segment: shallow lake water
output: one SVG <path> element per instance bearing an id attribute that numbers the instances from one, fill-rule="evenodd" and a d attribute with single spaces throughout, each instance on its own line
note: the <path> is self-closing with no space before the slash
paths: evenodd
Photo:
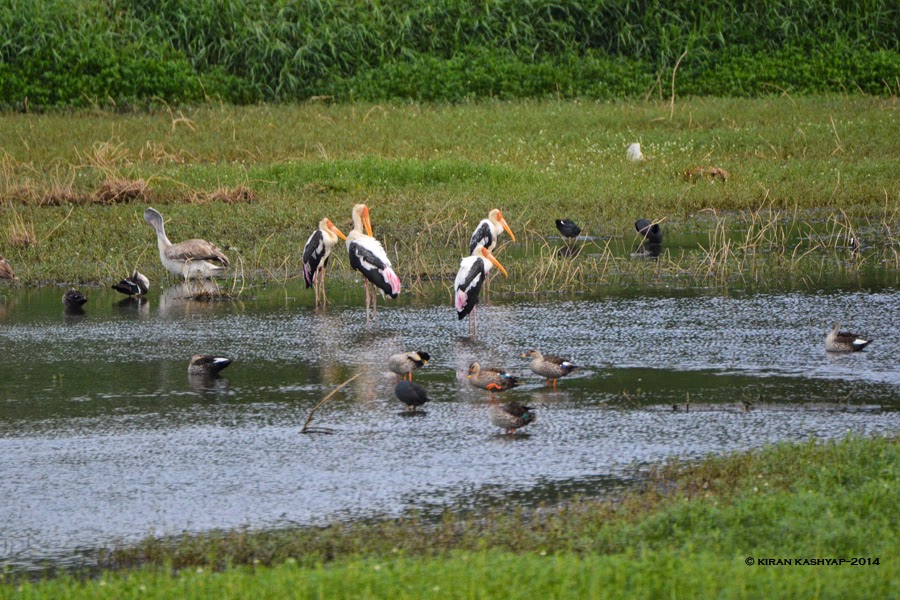
<path id="1" fill-rule="evenodd" d="M 430 299 L 405 297 L 380 304 L 378 325 L 366 327 L 361 288 L 330 288 L 332 303 L 325 312 L 311 309 L 311 293 L 291 285 L 246 290 L 238 300 L 190 302 L 179 287 L 152 291 L 147 301 L 125 300 L 108 290 L 91 290 L 83 315 L 64 311 L 57 288 L 0 290 L 0 497 L 0 563 L 14 569 L 77 562 L 79 552 L 104 544 L 133 542 L 146 536 L 242 526 L 266 527 L 392 516 L 414 509 L 428 515 L 508 503 L 526 505 L 607 494 L 628 485 L 646 466 L 675 456 L 688 459 L 785 440 L 896 433 L 900 424 L 900 291 L 892 288 L 812 293 L 725 294 L 706 291 L 639 290 L 570 299 L 496 296 L 479 311 L 479 337 L 471 341 L 440 290 Z M 537 422 L 516 435 L 504 435 L 487 421 L 487 393 L 468 386 L 464 375 L 471 361 L 510 368 L 525 384 L 505 396 L 537 407 Z M 432 361 L 415 375 L 433 398 L 420 416 L 406 416 L 393 394 L 394 377 L 385 366 L 390 353 L 422 349 L 432 354 Z M 530 372 L 520 353 L 530 348 L 562 354 L 583 367 L 551 389 Z M 823 349 L 823 319 L 836 320 L 877 339 L 864 353 L 831 356 Z M 187 359 L 194 353 L 222 354 L 235 360 L 216 381 L 188 377 Z M 338 384 L 360 375 L 317 412 L 312 425 L 332 428 L 333 435 L 298 433 L 311 409 Z"/>

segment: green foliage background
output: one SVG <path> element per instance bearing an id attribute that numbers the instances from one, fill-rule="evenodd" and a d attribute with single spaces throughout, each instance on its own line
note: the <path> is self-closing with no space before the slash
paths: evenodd
<path id="1" fill-rule="evenodd" d="M 348 0 L 5 0 L 0 5 L 0 106 L 11 107 L 116 105 L 120 107 L 157 102 L 195 103 L 213 98 L 240 104 L 264 101 L 296 101 L 324 95 L 343 100 L 406 99 L 455 102 L 474 98 L 569 97 L 606 98 L 654 94 L 668 97 L 673 69 L 684 52 L 677 74 L 678 94 L 752 96 L 776 93 L 862 92 L 892 96 L 900 85 L 900 5 L 892 0 L 788 0 L 764 2 L 733 0 L 482 0 L 400 0 L 393 2 Z"/>

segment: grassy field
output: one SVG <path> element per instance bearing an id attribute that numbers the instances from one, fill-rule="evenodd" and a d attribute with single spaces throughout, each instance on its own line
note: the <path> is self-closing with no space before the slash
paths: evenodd
<path id="1" fill-rule="evenodd" d="M 895 438 L 849 438 L 825 443 L 780 444 L 759 450 L 685 464 L 671 463 L 652 472 L 645 486 L 613 501 L 583 501 L 529 512 L 496 510 L 470 517 L 449 517 L 439 524 L 425 524 L 413 519 L 372 525 L 269 532 L 227 532 L 155 541 L 107 554 L 101 563 L 109 570 L 85 581 L 65 576 L 38 582 L 10 579 L 0 587 L 0 598 L 253 597 L 257 598 L 306 597 L 439 598 L 736 597 L 887 598 L 900 583 L 896 567 L 900 448 Z M 866 559 L 861 565 L 747 565 L 747 559 Z"/>
<path id="2" fill-rule="evenodd" d="M 0 115 L 0 253 L 11 261 L 24 285 L 60 282 L 110 284 L 137 266 L 157 283 L 167 277 L 159 264 L 152 231 L 140 217 L 147 204 L 162 210 L 172 240 L 202 237 L 221 245 L 236 263 L 235 274 L 250 280 L 282 280 L 299 277 L 303 243 L 323 214 L 347 231 L 352 204 L 369 203 L 376 235 L 383 240 L 408 291 L 422 281 L 453 276 L 471 231 L 490 208 L 501 207 L 521 243 L 507 250 L 511 277 L 502 289 L 521 291 L 583 289 L 621 273 L 665 272 L 703 278 L 746 277 L 756 256 L 778 257 L 775 267 L 787 273 L 812 260 L 813 269 L 858 268 L 861 262 L 834 260 L 835 250 L 860 233 L 873 249 L 866 260 L 895 269 L 898 264 L 897 232 L 900 221 L 900 129 L 896 100 L 854 96 L 799 98 L 783 97 L 760 99 L 695 99 L 659 102 L 520 101 L 451 105 L 314 103 L 298 106 L 217 107 L 124 114 L 90 112 Z M 674 248 L 655 264 L 626 259 L 637 243 L 632 223 L 639 217 L 662 219 L 669 240 L 681 237 L 705 251 L 688 256 Z M 553 257 L 554 218 L 573 217 L 596 239 L 577 263 Z M 713 165 L 731 173 L 727 182 L 685 177 L 686 170 Z M 648 159 L 638 164 L 625 161 L 626 145 L 640 141 Z M 346 262 L 332 273 L 347 279 Z"/>
<path id="3" fill-rule="evenodd" d="M 0 108 L 93 107 L 120 108 L 223 101 L 229 104 L 305 101 L 317 97 L 334 97 L 343 102 L 398 100 L 462 102 L 474 99 L 668 97 L 674 85 L 680 95 L 759 96 L 787 91 L 793 94 L 858 92 L 889 96 L 897 93 L 900 76 L 897 3 L 888 0 L 842 3 L 814 0 L 757 4 L 727 0 L 596 2 L 580 0 L 487 0 L 475 3 L 452 0 L 408 0 L 398 3 L 353 2 L 330 0 L 162 0 L 151 5 L 133 0 L 19 0 L 0 5 Z"/>

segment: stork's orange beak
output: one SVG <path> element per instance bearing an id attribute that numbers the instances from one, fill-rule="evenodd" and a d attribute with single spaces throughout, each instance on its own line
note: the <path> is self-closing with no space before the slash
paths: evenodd
<path id="1" fill-rule="evenodd" d="M 510 236 L 513 242 L 516 242 L 516 238 L 505 219 L 499 211 L 497 217 L 500 223 L 504 229 Z"/>
<path id="2" fill-rule="evenodd" d="M 502 265 L 493 255 L 486 247 L 482 247 L 482 255 L 486 258 L 495 266 L 508 278 L 508 273 Z"/>
<path id="3" fill-rule="evenodd" d="M 367 206 L 365 206 L 362 211 L 362 218 L 364 227 L 368 236 L 373 237 L 373 233 L 370 220 L 369 210 Z"/>
<path id="4" fill-rule="evenodd" d="M 343 240 L 346 240 L 346 236 L 329 220 L 327 222 L 327 227 L 334 233 Z"/>

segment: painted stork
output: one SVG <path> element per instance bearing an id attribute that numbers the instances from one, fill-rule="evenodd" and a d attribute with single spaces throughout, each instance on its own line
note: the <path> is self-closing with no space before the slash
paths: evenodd
<path id="1" fill-rule="evenodd" d="M 516 238 L 499 209 L 492 209 L 489 213 L 487 218 L 482 220 L 478 225 L 471 237 L 469 247 L 469 252 L 473 254 L 477 245 L 481 244 L 491 251 L 495 249 L 499 235 L 504 231 L 508 233 L 514 242 L 516 242 Z"/>
<path id="2" fill-rule="evenodd" d="M 475 247 L 470 256 L 462 259 L 454 285 L 455 292 L 454 301 L 459 320 L 461 320 L 472 313 L 472 317 L 469 322 L 469 335 L 477 335 L 477 305 L 481 289 L 487 275 L 493 266 L 498 267 L 503 274 L 508 277 L 508 273 L 487 247 L 480 244 Z"/>
<path id="3" fill-rule="evenodd" d="M 366 293 L 366 307 L 367 325 L 369 321 L 369 309 L 370 301 L 373 307 L 374 318 L 377 322 L 377 297 L 374 290 L 370 290 L 370 282 L 384 295 L 396 298 L 401 288 L 401 281 L 394 271 L 382 245 L 373 237 L 368 207 L 363 204 L 356 204 L 352 210 L 353 229 L 346 238 L 346 245 L 349 255 L 351 267 L 363 274 Z"/>
<path id="4" fill-rule="evenodd" d="M 199 279 L 213 277 L 225 271 L 229 265 L 229 260 L 219 248 L 206 240 L 198 239 L 192 239 L 174 244 L 166 236 L 162 214 L 152 208 L 147 208 L 144 213 L 144 219 L 156 232 L 161 264 L 171 273 L 182 276 L 186 279 Z"/>
<path id="5" fill-rule="evenodd" d="M 314 287 L 315 299 L 315 305 L 318 309 L 320 292 L 322 297 L 323 307 L 327 302 L 324 289 L 325 269 L 333 249 L 339 238 L 343 240 L 348 238 L 327 218 L 323 218 L 319 223 L 318 229 L 313 232 L 306 243 L 303 253 L 303 271 L 306 288 Z"/>
<path id="6" fill-rule="evenodd" d="M 850 352 L 861 351 L 873 341 L 865 338 L 860 335 L 848 332 L 840 332 L 840 323 L 835 323 L 832 329 L 825 338 L 825 347 L 827 352 Z"/>
<path id="7" fill-rule="evenodd" d="M 148 278 L 135 269 L 132 275 L 123 279 L 111 288 L 128 296 L 139 296 L 145 294 L 149 291 L 150 283 Z"/>

